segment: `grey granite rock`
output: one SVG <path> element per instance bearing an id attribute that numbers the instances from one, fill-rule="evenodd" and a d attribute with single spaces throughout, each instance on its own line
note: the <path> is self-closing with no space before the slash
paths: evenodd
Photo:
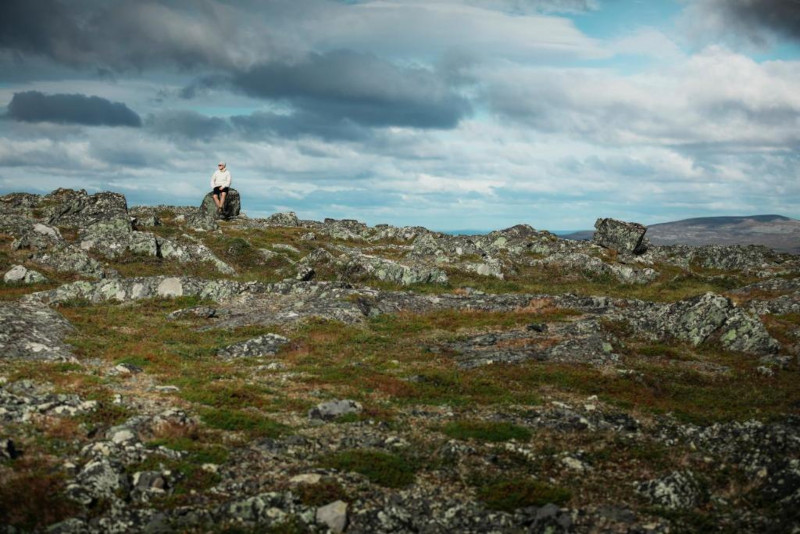
<path id="1" fill-rule="evenodd" d="M 222 211 L 218 213 L 216 205 L 212 196 L 212 192 L 208 192 L 203 199 L 201 204 L 200 209 L 206 216 L 215 219 L 228 219 L 240 215 L 241 209 L 241 197 L 238 191 L 233 188 L 229 188 Z"/>
<path id="2" fill-rule="evenodd" d="M 289 339 L 273 333 L 270 333 L 227 346 L 218 350 L 217 355 L 221 358 L 226 360 L 245 357 L 257 357 L 274 356 L 281 347 L 289 343 Z"/>
<path id="3" fill-rule="evenodd" d="M 47 278 L 37 271 L 28 269 L 21 265 L 15 265 L 7 272 L 5 274 L 3 278 L 5 283 L 16 283 L 31 284 L 47 282 Z"/>
<path id="4" fill-rule="evenodd" d="M 360 413 L 363 409 L 362 405 L 354 400 L 340 400 L 330 401 L 319 404 L 310 410 L 308 414 L 309 418 L 318 420 L 329 421 L 348 414 Z"/>
<path id="5" fill-rule="evenodd" d="M 595 223 L 596 232 L 594 233 L 593 240 L 597 245 L 616 250 L 622 253 L 635 254 L 644 252 L 646 245 L 644 241 L 644 237 L 647 230 L 645 226 L 637 223 L 626 222 L 608 218 L 599 218 Z"/>
<path id="6" fill-rule="evenodd" d="M 664 477 L 636 484 L 637 492 L 649 499 L 652 504 L 675 510 L 682 510 L 695 508 L 707 498 L 700 483 L 695 475 L 690 471 L 676 471 Z"/>
<path id="7" fill-rule="evenodd" d="M 46 307 L 38 305 L 13 302 L 0 302 L 0 345 L 3 349 L 0 353 L 0 359 L 19 359 L 52 360 L 62 361 L 74 359 L 69 346 L 65 344 L 64 338 L 74 331 L 74 327 L 59 313 Z"/>

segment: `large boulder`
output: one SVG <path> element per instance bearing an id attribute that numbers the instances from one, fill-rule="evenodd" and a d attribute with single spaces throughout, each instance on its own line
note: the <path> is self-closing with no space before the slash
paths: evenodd
<path id="1" fill-rule="evenodd" d="M 622 253 L 638 254 L 643 253 L 646 249 L 644 238 L 647 228 L 641 224 L 621 221 L 608 218 L 601 218 L 596 221 L 595 225 L 596 231 L 593 237 L 593 242 L 603 247 L 615 250 Z"/>
<path id="2" fill-rule="evenodd" d="M 74 332 L 74 327 L 59 313 L 47 307 L 31 303 L 4 302 L 0 304 L 0 345 L 3 349 L 0 353 L 0 359 L 19 359 L 54 360 L 59 361 L 70 360 L 73 356 L 69 347 L 64 341 L 65 337 Z"/>
<path id="3" fill-rule="evenodd" d="M 105 192 L 89 195 L 83 190 L 59 189 L 41 198 L 39 209 L 43 211 L 48 225 L 84 229 L 97 224 L 119 230 L 131 230 L 130 219 L 128 215 L 126 199 L 123 195 L 111 192 Z"/>
<path id="4" fill-rule="evenodd" d="M 207 193 L 202 202 L 200 208 L 201 212 L 214 219 L 219 218 L 228 219 L 239 215 L 241 210 L 241 198 L 239 193 L 236 189 L 230 188 L 226 196 L 224 208 L 222 213 L 217 213 L 217 209 L 211 192 Z"/>

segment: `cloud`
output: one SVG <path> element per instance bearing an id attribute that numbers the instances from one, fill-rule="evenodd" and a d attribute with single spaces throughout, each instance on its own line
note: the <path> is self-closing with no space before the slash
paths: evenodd
<path id="1" fill-rule="evenodd" d="M 140 127 L 142 123 L 140 116 L 122 103 L 116 103 L 100 97 L 77 94 L 62 94 L 46 95 L 37 91 L 15 93 L 8 107 L 8 116 L 15 120 L 29 122 L 50 122 L 72 124 Z"/>
<path id="2" fill-rule="evenodd" d="M 666 69 L 626 76 L 590 69 L 513 69 L 485 72 L 487 98 L 491 109 L 505 119 L 526 125 L 544 133 L 565 135 L 576 139 L 617 146 L 646 144 L 680 146 L 700 143 L 710 147 L 727 145 L 745 147 L 766 147 L 785 150 L 795 148 L 800 141 L 797 123 L 800 118 L 800 63 L 779 61 L 760 64 L 751 59 L 719 47 L 710 47 L 702 52 Z"/>
<path id="3" fill-rule="evenodd" d="M 795 0 L 696 0 L 687 9 L 684 16 L 684 23 L 695 38 L 719 38 L 724 35 L 734 39 L 741 39 L 760 46 L 771 44 L 775 40 L 775 36 L 779 35 L 800 41 L 800 3 Z"/>
<path id="4" fill-rule="evenodd" d="M 582 13 L 598 9 L 598 2 L 595 0 L 466 0 L 467 4 L 478 6 L 488 9 L 493 9 L 516 14 L 542 13 Z"/>
<path id="5" fill-rule="evenodd" d="M 98 67 L 119 70 L 142 69 L 174 64 L 185 68 L 242 68 L 266 57 L 271 57 L 273 49 L 281 48 L 274 44 L 268 31 L 264 31 L 260 17 L 250 17 L 247 10 L 216 1 L 192 2 L 185 0 L 173 2 L 146 0 L 136 2 L 92 0 L 77 0 L 69 3 L 56 0 L 4 0 L 0 5 L 0 47 L 21 53 L 47 57 L 59 63 L 94 69 Z"/>
<path id="6" fill-rule="evenodd" d="M 216 117 L 209 117 L 193 111 L 179 110 L 175 111 L 167 111 L 149 115 L 144 123 L 147 129 L 159 135 L 171 138 L 209 140 L 230 133 L 232 129 L 229 123 L 224 119 Z"/>
<path id="7" fill-rule="evenodd" d="M 422 128 L 452 128 L 471 111 L 470 103 L 450 87 L 433 71 L 416 66 L 400 67 L 371 55 L 347 51 L 339 51 L 326 54 L 312 54 L 304 61 L 292 64 L 280 63 L 264 64 L 232 77 L 233 85 L 249 95 L 267 99 L 284 100 L 305 113 L 338 121 L 349 120 L 362 125 L 377 127 L 395 125 Z"/>

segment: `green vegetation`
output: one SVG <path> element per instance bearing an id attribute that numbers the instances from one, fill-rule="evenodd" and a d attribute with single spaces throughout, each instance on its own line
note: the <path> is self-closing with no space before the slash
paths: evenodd
<path id="1" fill-rule="evenodd" d="M 406 458 L 385 452 L 365 450 L 350 450 L 333 454 L 320 459 L 320 466 L 345 471 L 350 471 L 362 474 L 372 482 L 389 488 L 399 488 L 411 484 L 414 480 L 416 468 L 413 462 Z"/>
<path id="2" fill-rule="evenodd" d="M 288 427 L 274 421 L 267 417 L 260 414 L 242 410 L 220 409 L 215 410 L 201 409 L 201 413 L 203 420 L 209 427 L 222 430 L 231 431 L 239 431 L 247 433 L 251 437 L 277 437 L 287 432 Z"/>
<path id="3" fill-rule="evenodd" d="M 507 480 L 493 481 L 477 487 L 477 496 L 489 509 L 511 512 L 519 508 L 530 506 L 542 506 L 549 503 L 560 505 L 565 504 L 571 497 L 571 492 L 564 488 L 528 478 L 514 478 Z"/>
<path id="4" fill-rule="evenodd" d="M 33 531 L 75 515 L 79 510 L 79 506 L 65 497 L 66 479 L 65 475 L 53 469 L 52 465 L 39 458 L 25 459 L 21 458 L 8 465 L 0 465 L 0 524 L 25 531 Z"/>

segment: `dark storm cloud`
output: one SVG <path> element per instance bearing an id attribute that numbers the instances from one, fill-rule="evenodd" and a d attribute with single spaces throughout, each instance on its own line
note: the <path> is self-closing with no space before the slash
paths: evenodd
<path id="1" fill-rule="evenodd" d="M 201 67 L 234 68 L 239 61 L 247 62 L 248 53 L 267 57 L 271 44 L 268 32 L 255 33 L 259 17 L 245 18 L 248 14 L 235 6 L 213 1 L 195 2 L 187 0 L 162 1 L 144 0 L 134 2 L 114 0 L 3 0 L 0 4 L 0 48 L 28 56 L 45 57 L 58 63 L 75 67 L 105 68 L 117 71 L 175 65 L 186 68 Z"/>
<path id="2" fill-rule="evenodd" d="M 411 126 L 421 128 L 453 128 L 471 110 L 468 101 L 459 95 L 432 71 L 415 67 L 400 67 L 371 55 L 345 51 L 339 51 L 326 54 L 311 54 L 305 61 L 293 64 L 273 63 L 258 66 L 232 77 L 233 85 L 249 95 L 266 99 L 285 100 L 301 110 L 316 116 L 337 120 L 349 119 L 359 124 L 370 126 Z"/>
<path id="3" fill-rule="evenodd" d="M 697 0 L 689 11 L 691 18 L 699 22 L 701 29 L 704 21 L 716 21 L 717 27 L 713 30 L 743 37 L 754 43 L 761 44 L 770 42 L 770 34 L 782 35 L 800 41 L 800 1 L 796 0 Z"/>
<path id="4" fill-rule="evenodd" d="M 37 91 L 15 93 L 8 107 L 8 116 L 14 120 L 26 122 L 52 122 L 66 124 L 72 124 L 140 127 L 141 122 L 140 116 L 122 103 L 117 103 L 95 96 L 87 96 L 79 94 L 64 94 L 46 95 Z"/>
<path id="5" fill-rule="evenodd" d="M 744 27 L 759 27 L 772 30 L 795 39 L 800 39 L 800 0 L 715 0 L 716 5 L 728 19 Z"/>
<path id="6" fill-rule="evenodd" d="M 148 116 L 145 124 L 148 130 L 162 136 L 175 138 L 209 140 L 215 137 L 230 133 L 232 126 L 224 119 L 216 117 L 210 117 L 191 111 L 169 111 Z"/>
<path id="7" fill-rule="evenodd" d="M 80 48 L 86 45 L 74 16 L 62 3 L 52 0 L 4 0 L 0 5 L 0 48 L 6 48 L 22 52 L 27 52 L 54 57 L 58 56 L 60 47 Z"/>
<path id="8" fill-rule="evenodd" d="M 346 118 L 333 120 L 328 117 L 308 112 L 299 111 L 290 115 L 262 112 L 257 112 L 249 115 L 235 116 L 230 119 L 234 128 L 244 136 L 251 139 L 257 139 L 266 136 L 274 136 L 286 139 L 294 139 L 305 136 L 315 137 L 331 141 L 362 141 L 371 137 L 370 130 Z"/>

